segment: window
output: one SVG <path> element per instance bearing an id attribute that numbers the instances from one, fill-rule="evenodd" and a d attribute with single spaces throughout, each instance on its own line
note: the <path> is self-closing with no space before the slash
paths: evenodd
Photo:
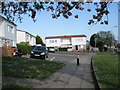
<path id="1" fill-rule="evenodd" d="M 33 49 L 36 50 L 41 50 L 45 51 L 46 49 L 46 47 L 44 46 L 37 46 Z"/>
<path id="2" fill-rule="evenodd" d="M 50 43 L 54 43 L 54 40 L 50 40 Z"/>
<path id="3" fill-rule="evenodd" d="M 30 35 L 26 34 L 26 41 L 29 41 L 29 36 Z"/>
<path id="4" fill-rule="evenodd" d="M 55 40 L 55 43 L 57 43 L 57 40 Z"/>
<path id="5" fill-rule="evenodd" d="M 75 39 L 75 41 L 83 41 L 83 39 L 82 38 L 79 38 Z"/>
<path id="6" fill-rule="evenodd" d="M 10 43 L 11 46 L 13 46 L 13 40 L 11 40 Z"/>
<path id="7" fill-rule="evenodd" d="M 14 30 L 12 26 L 8 25 L 7 24 L 8 32 L 14 33 Z"/>
<path id="8" fill-rule="evenodd" d="M 8 32 L 10 32 L 9 25 L 7 27 Z"/>
<path id="9" fill-rule="evenodd" d="M 51 43 L 51 40 L 48 42 Z"/>

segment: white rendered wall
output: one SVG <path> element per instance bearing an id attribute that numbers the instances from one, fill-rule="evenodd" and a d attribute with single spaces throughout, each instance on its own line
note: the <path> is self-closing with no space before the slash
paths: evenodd
<path id="1" fill-rule="evenodd" d="M 49 47 L 56 47 L 54 46 L 60 47 L 61 45 L 61 39 L 59 38 L 56 38 L 52 39 L 46 39 L 46 46 Z M 54 43 L 52 43 L 50 42 L 54 41 Z M 55 42 L 56 39 L 57 42 Z"/>
<path id="2" fill-rule="evenodd" d="M 78 48 L 78 50 L 82 49 L 86 49 L 86 37 L 72 37 L 70 38 L 58 38 L 46 39 L 46 46 L 49 47 L 56 47 L 54 46 L 60 47 L 65 46 L 63 47 L 68 46 L 72 46 L 72 49 L 76 49 L 76 44 Z M 57 42 L 51 43 L 51 41 L 54 41 L 57 40 Z M 73 45 L 70 45 L 71 44 Z"/>
<path id="3" fill-rule="evenodd" d="M 72 45 L 86 45 L 86 37 L 72 37 L 71 39 L 72 41 Z"/>
<path id="4" fill-rule="evenodd" d="M 61 44 L 63 45 L 67 44 L 71 44 L 71 39 L 69 38 L 61 38 Z"/>
<path id="5" fill-rule="evenodd" d="M 5 19 L 4 20 L 1 16 L 0 18 L 0 36 L 2 39 L 2 43 L 7 42 L 7 43 L 10 42 L 11 43 L 12 41 L 12 46 L 16 46 L 16 25 L 14 25 L 14 24 L 10 22 Z M 11 31 L 8 30 L 8 26 L 12 27 Z"/>
<path id="6" fill-rule="evenodd" d="M 29 42 L 29 45 L 33 45 L 31 46 L 36 45 L 36 38 L 30 34 L 25 32 L 26 31 L 19 31 L 18 29 L 17 34 L 17 43 L 24 42 Z"/>
<path id="7" fill-rule="evenodd" d="M 24 42 L 26 42 L 25 33 L 26 32 L 18 31 L 17 32 L 16 36 L 17 34 L 17 43 Z"/>
<path id="8" fill-rule="evenodd" d="M 4 37 L 11 40 L 16 41 L 16 26 L 12 24 L 5 20 L 4 23 Z M 13 31 L 11 32 L 12 31 L 8 31 L 8 25 L 13 27 Z"/>
<path id="9" fill-rule="evenodd" d="M 31 37 L 29 44 L 33 46 L 34 45 L 36 45 L 36 38 L 32 36 Z"/>
<path id="10" fill-rule="evenodd" d="M 3 33 L 4 29 L 3 30 L 4 24 L 3 25 L 3 20 L 0 16 L 0 37 L 3 37 Z"/>

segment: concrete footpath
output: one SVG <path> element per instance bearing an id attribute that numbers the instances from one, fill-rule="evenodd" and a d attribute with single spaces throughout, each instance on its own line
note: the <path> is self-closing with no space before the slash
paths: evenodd
<path id="1" fill-rule="evenodd" d="M 95 54 L 91 53 L 87 53 L 89 54 L 82 56 L 81 54 L 80 59 L 80 64 L 78 67 L 76 64 L 76 60 L 74 60 L 67 64 L 66 62 L 66 66 L 48 78 L 42 81 L 41 80 L 33 79 L 23 79 L 19 78 L 7 77 L 3 77 L 3 84 L 15 84 L 25 86 L 32 86 L 34 88 L 92 88 L 92 90 L 94 90 L 94 85 L 93 80 L 91 74 L 91 57 Z"/>

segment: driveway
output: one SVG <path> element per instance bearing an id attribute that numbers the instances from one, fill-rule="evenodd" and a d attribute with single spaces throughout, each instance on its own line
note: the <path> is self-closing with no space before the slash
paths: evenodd
<path id="1" fill-rule="evenodd" d="M 38 80 L 34 79 L 17 79 L 17 81 L 13 78 L 8 77 L 9 79 L 9 81 L 7 79 L 7 76 L 4 80 L 5 83 L 9 82 L 10 84 L 11 80 L 12 82 L 17 82 L 17 84 L 24 85 L 33 86 L 35 88 L 90 88 L 94 89 L 94 85 L 93 80 L 91 74 L 91 57 L 95 54 L 91 53 L 79 53 L 79 59 L 80 63 L 81 64 L 77 65 L 77 61 L 78 53 L 74 52 L 76 53 L 64 52 L 60 52 L 56 53 L 51 53 L 49 54 L 49 58 L 46 60 L 53 61 L 62 62 L 66 64 L 66 66 L 62 69 L 55 73 L 51 76 L 43 81 Z"/>

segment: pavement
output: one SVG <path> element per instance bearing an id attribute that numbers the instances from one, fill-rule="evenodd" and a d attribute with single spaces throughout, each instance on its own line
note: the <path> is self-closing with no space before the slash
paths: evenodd
<path id="1" fill-rule="evenodd" d="M 13 83 L 18 85 L 27 86 L 32 86 L 34 88 L 64 88 L 62 89 L 67 88 L 79 88 L 77 89 L 84 88 L 92 88 L 92 90 L 94 90 L 94 85 L 91 73 L 91 57 L 95 54 L 93 53 L 79 53 L 79 60 L 80 64 L 78 65 L 77 66 L 77 61 L 78 53 L 70 53 L 64 52 L 61 52 L 57 53 L 51 53 L 49 54 L 49 58 L 46 60 L 53 61 L 62 62 L 66 64 L 66 66 L 58 71 L 48 78 L 44 80 L 30 79 L 25 78 L 25 79 L 9 77 L 3 77 L 3 83 L 8 84 L 13 84 Z"/>

